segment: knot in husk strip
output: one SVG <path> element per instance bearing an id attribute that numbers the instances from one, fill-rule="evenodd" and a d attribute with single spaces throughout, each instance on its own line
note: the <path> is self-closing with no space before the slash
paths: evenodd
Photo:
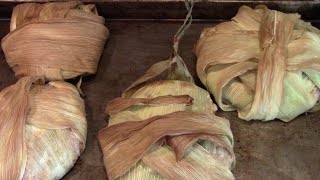
<path id="1" fill-rule="evenodd" d="M 85 116 L 84 102 L 80 96 L 77 88 L 72 85 L 65 82 L 51 82 L 44 85 L 44 80 L 36 77 L 23 77 L 17 83 L 6 88 L 0 92 L 0 141 L 2 144 L 0 147 L 0 179 L 16 180 L 19 179 L 61 179 L 72 167 L 77 159 L 84 150 L 85 146 L 87 131 L 87 124 Z"/>
<path id="2" fill-rule="evenodd" d="M 109 33 L 107 28 L 104 26 L 105 21 L 103 17 L 98 15 L 94 4 L 85 5 L 78 1 L 70 1 L 68 2 L 57 2 L 41 4 L 33 3 L 27 3 L 18 5 L 14 8 L 11 19 L 10 28 L 10 33 L 2 39 L 2 46 L 7 62 L 14 72 L 17 77 L 28 76 L 44 76 L 46 80 L 58 80 L 69 79 L 80 75 L 93 74 L 96 72 L 99 60 Z"/>
<path id="3" fill-rule="evenodd" d="M 122 97 L 114 99 L 108 103 L 106 111 L 110 116 L 108 126 L 100 131 L 98 137 L 104 156 L 104 163 L 109 179 L 136 179 L 149 180 L 172 179 L 176 180 L 215 179 L 234 179 L 231 170 L 235 163 L 235 156 L 233 150 L 233 137 L 230 127 L 229 121 L 213 114 L 217 109 L 207 92 L 194 84 L 193 79 L 178 52 L 179 40 L 190 25 L 192 20 L 191 13 L 193 3 L 188 2 L 186 6 L 189 11 L 183 26 L 177 32 L 174 39 L 172 56 L 167 60 L 162 61 L 151 66 L 144 75 L 133 83 L 123 92 Z"/>
<path id="4" fill-rule="evenodd" d="M 302 113 L 308 111 L 316 106 L 319 97 L 320 77 L 319 71 L 320 69 L 320 45 L 319 30 L 310 24 L 301 20 L 299 14 L 286 14 L 278 11 L 270 10 L 263 6 L 259 6 L 254 9 L 246 6 L 242 6 L 235 17 L 230 21 L 221 23 L 211 28 L 208 28 L 203 31 L 199 40 L 195 47 L 195 53 L 198 57 L 197 64 L 197 72 L 201 81 L 214 96 L 217 103 L 222 110 L 229 111 L 237 110 L 239 117 L 245 120 L 251 120 L 253 119 L 265 121 L 272 120 L 277 118 L 284 121 L 290 121 Z"/>

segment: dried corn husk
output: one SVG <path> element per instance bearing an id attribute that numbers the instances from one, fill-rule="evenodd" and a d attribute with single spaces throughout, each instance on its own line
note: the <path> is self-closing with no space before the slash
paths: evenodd
<path id="1" fill-rule="evenodd" d="M 0 147 L 0 179 L 59 179 L 67 173 L 73 166 L 79 156 L 83 151 L 85 147 L 87 128 L 85 113 L 84 103 L 77 90 L 74 86 L 65 82 L 53 82 L 43 85 L 43 81 L 37 82 L 40 78 L 32 77 L 23 77 L 15 84 L 4 89 L 0 94 L 0 141 L 2 145 Z"/>
<path id="2" fill-rule="evenodd" d="M 134 179 L 149 180 L 172 179 L 179 180 L 194 179 L 234 179 L 231 169 L 235 162 L 235 156 L 233 150 L 233 137 L 228 120 L 214 115 L 216 108 L 207 92 L 194 84 L 192 78 L 180 56 L 177 54 L 178 43 L 184 32 L 189 26 L 191 22 L 191 12 L 192 6 L 187 6 L 190 10 L 184 25 L 178 32 L 175 37 L 174 50 L 172 57 L 165 61 L 160 62 L 150 67 L 145 74 L 131 85 L 122 95 L 122 97 L 115 99 L 108 103 L 106 110 L 110 115 L 108 127 L 101 130 L 98 138 L 104 154 L 104 162 L 109 179 Z M 167 76 L 161 80 L 153 80 L 164 74 Z"/>
<path id="3" fill-rule="evenodd" d="M 10 28 L 11 32 L 7 36 L 2 39 L 2 47 L 6 57 L 7 62 L 13 69 L 17 77 L 28 76 L 45 76 L 46 80 L 60 80 L 72 78 L 84 74 L 93 74 L 96 72 L 99 60 L 104 47 L 105 42 L 108 36 L 108 30 L 104 25 L 104 18 L 98 15 L 94 4 L 85 5 L 78 1 L 70 1 L 68 2 L 57 2 L 41 4 L 33 3 L 27 3 L 18 5 L 14 8 L 11 20 Z"/>
<path id="4" fill-rule="evenodd" d="M 288 14 L 268 9 L 264 6 L 260 6 L 255 9 L 246 6 L 242 6 L 232 21 L 221 23 L 213 27 L 204 30 L 195 48 L 195 52 L 198 58 L 197 63 L 197 72 L 201 81 L 214 96 L 217 103 L 223 110 L 228 111 L 237 110 L 239 117 L 245 120 L 250 120 L 255 119 L 265 121 L 272 120 L 277 118 L 286 122 L 311 109 L 317 104 L 319 98 L 320 76 L 319 70 L 320 58 L 320 43 L 319 30 L 307 23 L 301 20 L 299 14 Z"/>

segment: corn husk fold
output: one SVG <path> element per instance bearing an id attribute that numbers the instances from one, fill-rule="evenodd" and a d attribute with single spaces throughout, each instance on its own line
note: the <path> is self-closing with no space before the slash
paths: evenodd
<path id="1" fill-rule="evenodd" d="M 286 122 L 315 107 L 319 98 L 319 80 L 320 45 L 319 30 L 307 23 L 301 20 L 299 14 L 286 14 L 278 11 L 270 10 L 263 6 L 259 6 L 254 9 L 246 6 L 242 6 L 235 17 L 230 21 L 221 23 L 212 28 L 208 28 L 203 31 L 199 40 L 195 47 L 195 53 L 198 57 L 197 64 L 197 72 L 201 81 L 214 96 L 217 103 L 224 111 L 230 111 L 237 110 L 240 118 L 246 120 L 251 120 L 253 119 L 265 121 L 279 119 Z"/>
<path id="2" fill-rule="evenodd" d="M 17 83 L 6 88 L 0 92 L 0 102 L 1 106 L 0 111 L 0 142 L 3 144 L 0 147 L 0 179 L 60 179 L 72 168 L 75 162 L 84 149 L 86 140 L 87 127 L 85 115 L 84 103 L 76 87 L 65 82 L 51 82 L 45 85 L 43 80 L 36 77 L 23 77 Z"/>
<path id="3" fill-rule="evenodd" d="M 230 127 L 229 121 L 214 114 L 217 109 L 207 92 L 194 84 L 193 79 L 181 58 L 177 53 L 179 40 L 191 23 L 191 15 L 192 3 L 187 5 L 189 11 L 186 22 L 177 33 L 174 39 L 173 54 L 168 60 L 162 61 L 151 66 L 142 77 L 137 80 L 124 91 L 122 97 L 109 101 L 106 111 L 110 116 L 108 127 L 101 129 L 98 137 L 104 156 L 104 163 L 109 179 L 140 179 L 144 180 L 177 179 L 193 179 L 234 179 L 231 170 L 235 162 L 235 156 L 233 150 L 233 137 Z"/>
<path id="4" fill-rule="evenodd" d="M 69 79 L 84 74 L 93 74 L 96 72 L 99 60 L 109 33 L 107 28 L 104 25 L 105 20 L 102 16 L 98 16 L 96 8 L 94 4 L 85 5 L 78 1 L 70 1 L 68 2 L 57 2 L 41 4 L 33 3 L 27 3 L 18 5 L 14 8 L 11 19 L 10 28 L 10 33 L 2 39 L 2 47 L 8 64 L 14 70 L 16 77 L 31 76 L 44 76 L 47 81 Z"/>

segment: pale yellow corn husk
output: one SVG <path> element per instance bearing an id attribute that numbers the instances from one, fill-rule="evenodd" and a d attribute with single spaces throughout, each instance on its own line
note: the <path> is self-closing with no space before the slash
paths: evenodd
<path id="1" fill-rule="evenodd" d="M 234 179 L 231 170 L 235 162 L 235 156 L 233 150 L 233 137 L 230 127 L 229 121 L 214 114 L 217 109 L 213 103 L 208 92 L 194 84 L 193 80 L 180 56 L 176 54 L 179 40 L 186 28 L 183 26 L 178 32 L 175 38 L 174 48 L 175 54 L 168 60 L 159 62 L 150 67 L 143 76 L 133 83 L 122 95 L 122 97 L 115 99 L 108 103 L 106 110 L 110 115 L 108 127 L 102 129 L 99 133 L 99 140 L 104 156 L 104 164 L 108 175 L 108 179 L 138 180 L 150 180 L 171 179 L 180 180 L 227 179 Z M 153 80 L 164 73 L 167 77 L 160 80 Z M 190 18 L 190 10 L 189 15 L 187 19 Z"/>
<path id="2" fill-rule="evenodd" d="M 85 113 L 84 102 L 80 96 L 77 88 L 72 85 L 65 82 L 51 82 L 45 85 L 36 81 L 40 78 L 32 77 L 25 77 L 20 79 L 17 83 L 7 88 L 0 92 L 0 142 L 3 144 L 0 147 L 0 179 L 24 179 L 28 180 L 39 179 L 60 179 L 72 168 L 77 159 L 83 151 L 85 147 L 87 128 Z"/>
<path id="3" fill-rule="evenodd" d="M 311 109 L 317 104 L 319 98 L 320 66 L 320 43 L 319 30 L 307 23 L 301 20 L 299 14 L 286 14 L 281 12 L 270 10 L 263 6 L 252 9 L 246 6 L 242 6 L 239 10 L 237 15 L 231 21 L 221 23 L 211 28 L 208 28 L 203 31 L 199 40 L 195 47 L 195 53 L 198 57 L 197 64 L 197 72 L 201 81 L 214 96 L 217 103 L 223 111 L 229 111 L 237 110 L 240 118 L 246 120 L 252 120 L 252 119 L 265 121 L 279 119 L 286 122 Z"/>
<path id="4" fill-rule="evenodd" d="M 46 80 L 58 80 L 69 79 L 80 75 L 93 74 L 96 72 L 99 60 L 109 33 L 104 24 L 105 20 L 102 16 L 98 16 L 96 8 L 94 4 L 85 5 L 78 1 L 70 1 L 68 2 L 55 2 L 42 4 L 32 3 L 27 3 L 18 5 L 14 8 L 11 19 L 10 28 L 10 33 L 2 39 L 2 47 L 8 64 L 14 70 L 16 77 L 29 76 L 44 76 Z"/>
<path id="5" fill-rule="evenodd" d="M 177 112 L 197 112 L 207 114 L 217 121 L 222 121 L 224 125 L 222 129 L 226 130 L 222 140 L 224 145 L 218 144 L 217 139 L 210 141 L 197 141 L 189 147 L 183 158 L 178 162 L 175 153 L 168 144 L 161 145 L 153 144 L 140 160 L 124 174 L 117 178 L 122 179 L 233 179 L 231 169 L 235 160 L 232 148 L 233 143 L 227 139 L 233 137 L 227 120 L 213 115 L 217 108 L 212 102 L 209 94 L 204 90 L 198 87 L 193 83 L 184 81 L 174 80 L 163 80 L 148 84 L 142 87 L 133 94 L 130 99 L 146 98 L 150 99 L 169 96 L 173 97 L 177 97 L 181 95 L 189 95 L 193 100 L 191 106 L 188 99 L 185 103 L 176 104 L 171 100 L 162 104 L 140 104 L 136 103 L 119 112 L 110 116 L 108 127 L 130 121 L 143 121 L 153 117 L 165 115 Z M 107 127 L 100 132 L 99 140 L 102 142 L 107 137 L 103 135 L 103 131 L 108 131 Z M 184 123 L 183 117 L 175 119 L 180 123 Z M 132 145 L 126 148 L 130 148 L 135 149 L 140 144 Z M 106 167 L 111 166 L 110 162 L 105 158 Z M 106 148 L 103 153 L 109 153 L 110 149 Z M 202 119 L 195 117 L 195 121 L 199 121 Z M 112 180 L 114 177 L 109 175 Z M 146 133 L 144 136 L 148 136 Z M 174 128 L 179 128 L 179 126 Z M 106 171 L 111 169 L 111 167 Z"/>

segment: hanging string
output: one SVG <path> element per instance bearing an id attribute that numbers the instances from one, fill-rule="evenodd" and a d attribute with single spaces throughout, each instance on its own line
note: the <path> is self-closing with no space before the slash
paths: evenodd
<path id="1" fill-rule="evenodd" d="M 190 26 L 192 22 L 192 12 L 194 4 L 194 0 L 185 0 L 185 5 L 188 12 L 185 19 L 183 24 L 182 25 L 178 30 L 175 35 L 173 41 L 173 49 L 170 60 L 171 60 L 172 65 L 167 76 L 167 79 L 180 80 L 186 81 L 194 83 L 194 82 L 193 78 L 188 70 L 186 65 L 183 60 L 179 55 L 178 53 L 179 43 L 181 39 Z"/>
<path id="2" fill-rule="evenodd" d="M 178 54 L 178 48 L 180 40 L 183 36 L 190 26 L 192 22 L 192 12 L 194 4 L 194 1 L 192 0 L 185 0 L 185 5 L 188 12 L 184 21 L 183 25 L 179 28 L 174 37 L 173 46 L 173 56 L 177 56 Z"/>

